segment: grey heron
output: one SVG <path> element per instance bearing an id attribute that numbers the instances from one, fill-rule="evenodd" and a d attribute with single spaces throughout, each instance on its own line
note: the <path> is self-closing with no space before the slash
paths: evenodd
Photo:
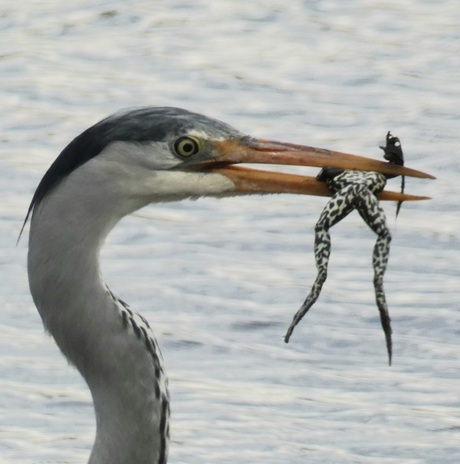
<path id="1" fill-rule="evenodd" d="M 223 122 L 181 109 L 166 107 L 149 107 L 117 113 L 92 126 L 74 139 L 60 154 L 46 173 L 36 189 L 25 220 L 31 219 L 29 238 L 28 273 L 31 294 L 46 329 L 53 337 L 61 351 L 83 376 L 91 392 L 96 418 L 96 436 L 89 460 L 89 464 L 163 464 L 167 462 L 169 430 L 169 401 L 167 381 L 160 349 L 148 321 L 114 295 L 105 284 L 100 270 L 99 253 L 106 236 L 121 218 L 151 203 L 183 200 L 189 198 L 278 193 L 291 193 L 311 195 L 330 195 L 324 184 L 305 176 L 265 171 L 234 166 L 239 163 L 257 163 L 312 166 L 367 170 L 406 176 L 431 177 L 418 171 L 347 154 L 293 144 L 257 139 L 244 135 Z M 417 199 L 413 196 L 387 193 L 387 199 Z"/>

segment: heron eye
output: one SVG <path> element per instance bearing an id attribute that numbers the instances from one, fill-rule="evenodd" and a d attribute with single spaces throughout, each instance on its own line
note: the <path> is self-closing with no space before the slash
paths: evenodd
<path id="1" fill-rule="evenodd" d="M 201 147 L 201 143 L 197 138 L 189 136 L 183 136 L 176 140 L 174 144 L 174 149 L 177 154 L 182 157 L 188 157 L 192 156 L 196 154 L 200 151 Z"/>

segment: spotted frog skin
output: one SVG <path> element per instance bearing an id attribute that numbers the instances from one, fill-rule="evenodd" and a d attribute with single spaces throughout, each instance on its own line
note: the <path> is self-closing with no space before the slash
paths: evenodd
<path id="1" fill-rule="evenodd" d="M 318 298 L 327 276 L 327 271 L 331 248 L 330 228 L 339 222 L 354 210 L 358 212 L 365 222 L 375 233 L 377 237 L 373 252 L 374 283 L 376 302 L 380 315 L 381 322 L 385 335 L 389 361 L 391 366 L 392 354 L 391 322 L 386 301 L 383 285 L 383 278 L 387 266 L 390 250 L 391 234 L 387 225 L 384 211 L 380 205 L 377 196 L 384 189 L 387 179 L 385 175 L 374 172 L 366 172 L 350 170 L 342 171 L 331 168 L 325 168 L 318 174 L 318 179 L 326 182 L 333 195 L 323 210 L 315 227 L 315 238 L 314 249 L 317 271 L 317 277 L 308 296 L 296 314 L 285 336 L 285 342 L 288 343 L 294 329 Z M 385 158 L 398 164 L 402 164 L 402 152 L 399 139 L 387 133 L 387 147 L 381 147 L 385 152 Z M 399 157 L 396 161 L 389 156 L 390 148 L 399 152 Z"/>

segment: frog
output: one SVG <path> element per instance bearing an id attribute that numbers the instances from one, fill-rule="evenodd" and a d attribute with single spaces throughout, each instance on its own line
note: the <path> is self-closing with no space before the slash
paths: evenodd
<path id="1" fill-rule="evenodd" d="M 376 303 L 380 316 L 381 325 L 385 336 L 389 365 L 392 363 L 392 326 L 384 289 L 383 281 L 389 258 L 392 236 L 388 226 L 385 213 L 379 202 L 378 196 L 384 189 L 389 178 L 395 176 L 374 172 L 368 172 L 353 170 L 343 170 L 327 167 L 321 170 L 317 177 L 318 181 L 325 182 L 333 196 L 325 206 L 315 226 L 314 253 L 317 271 L 317 276 L 307 297 L 295 315 L 283 340 L 288 343 L 294 329 L 317 300 L 320 295 L 323 285 L 327 278 L 328 265 L 331 252 L 331 238 L 329 230 L 352 212 L 356 210 L 364 221 L 377 236 L 372 255 L 372 262 L 374 273 L 373 281 Z M 384 152 L 384 157 L 388 162 L 404 166 L 404 157 L 400 140 L 388 131 L 386 138 L 386 146 L 379 146 Z M 396 216 L 398 215 L 401 205 L 400 201 L 397 207 Z M 404 192 L 404 178 L 402 178 L 401 191 Z"/>

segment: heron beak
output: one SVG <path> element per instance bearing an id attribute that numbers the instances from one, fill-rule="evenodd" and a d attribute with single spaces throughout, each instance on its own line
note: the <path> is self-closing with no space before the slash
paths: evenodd
<path id="1" fill-rule="evenodd" d="M 373 171 L 396 176 L 401 175 L 405 176 L 434 179 L 431 175 L 413 169 L 359 156 L 318 148 L 268 140 L 252 139 L 234 139 L 214 142 L 219 154 L 214 162 L 221 166 L 211 170 L 226 176 L 232 180 L 238 192 L 269 193 L 290 193 L 325 196 L 332 196 L 326 184 L 317 180 L 313 177 L 252 169 L 234 166 L 241 163 L 272 164 L 291 166 L 330 167 L 366 171 Z M 413 195 L 401 194 L 390 192 L 382 192 L 379 198 L 394 201 L 410 201 L 428 198 Z"/>

